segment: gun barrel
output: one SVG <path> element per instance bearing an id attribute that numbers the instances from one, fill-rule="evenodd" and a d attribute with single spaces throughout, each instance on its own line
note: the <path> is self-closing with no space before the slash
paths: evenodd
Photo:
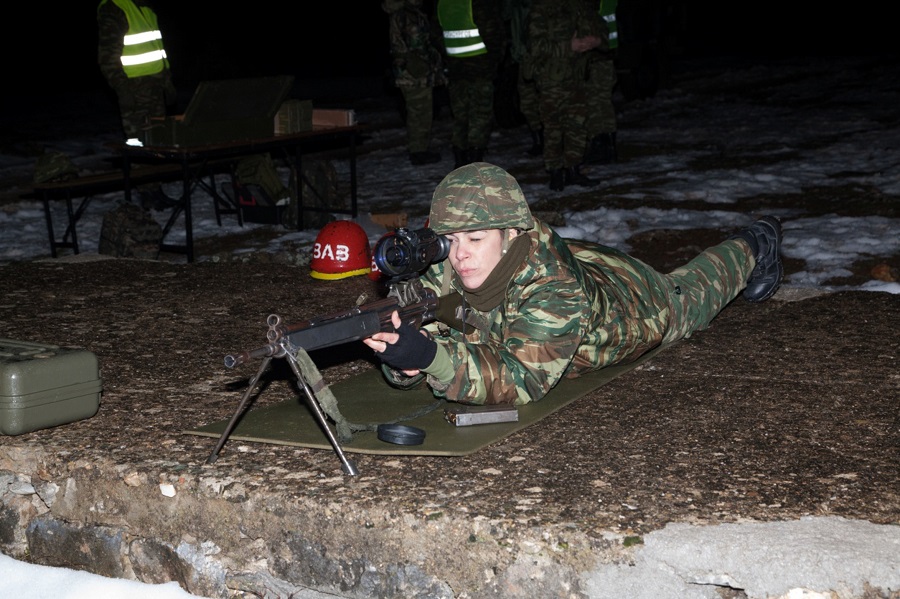
<path id="1" fill-rule="evenodd" d="M 281 351 L 281 347 L 273 342 L 264 346 L 251 350 L 225 356 L 224 363 L 227 368 L 233 368 L 244 364 L 256 359 L 276 356 Z"/>

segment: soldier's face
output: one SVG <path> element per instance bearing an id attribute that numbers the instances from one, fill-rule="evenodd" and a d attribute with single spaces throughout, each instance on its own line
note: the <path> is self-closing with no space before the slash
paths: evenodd
<path id="1" fill-rule="evenodd" d="M 466 288 L 473 290 L 478 289 L 485 281 L 502 258 L 502 237 L 503 231 L 499 229 L 490 229 L 446 234 L 447 238 L 450 242 L 450 252 L 448 257 L 453 268 Z M 517 231 L 510 230 L 510 238 L 516 237 Z"/>

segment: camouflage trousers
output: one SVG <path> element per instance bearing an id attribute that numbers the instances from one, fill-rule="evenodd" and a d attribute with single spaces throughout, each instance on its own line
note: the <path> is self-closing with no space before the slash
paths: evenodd
<path id="1" fill-rule="evenodd" d="M 460 149 L 487 148 L 493 122 L 494 80 L 496 73 L 496 67 L 486 54 L 477 57 L 448 59 L 449 71 L 449 99 L 453 117 L 452 146 Z"/>
<path id="2" fill-rule="evenodd" d="M 127 84 L 118 86 L 116 90 L 122 126 L 126 138 L 141 138 L 143 130 L 147 128 L 152 118 L 157 117 L 165 117 L 167 113 L 166 92 L 165 84 L 162 78 L 151 76 L 128 79 Z"/>
<path id="3" fill-rule="evenodd" d="M 523 78 L 522 69 L 518 69 L 517 90 L 519 101 L 519 109 L 525 120 L 529 129 L 533 131 L 540 130 L 542 126 L 540 114 L 540 105 L 536 82 L 532 79 Z"/>
<path id="4" fill-rule="evenodd" d="M 600 133 L 610 133 L 618 131 L 614 104 L 612 100 L 613 90 L 617 82 L 616 68 L 612 56 L 601 58 L 595 58 L 588 63 L 585 85 L 586 89 L 587 114 L 585 126 L 590 139 Z"/>
<path id="5" fill-rule="evenodd" d="M 552 80 L 538 80 L 538 88 L 540 108 L 540 116 L 544 131 L 544 157 L 545 168 L 550 171 L 566 167 L 574 167 L 582 162 L 588 142 L 585 124 L 587 110 L 583 83 L 574 79 Z"/>
<path id="6" fill-rule="evenodd" d="M 598 315 L 603 321 L 594 322 L 592 336 L 580 347 L 574 375 L 614 364 L 633 360 L 660 345 L 665 345 L 690 336 L 693 332 L 705 329 L 720 311 L 744 289 L 755 262 L 748 245 L 740 240 L 729 240 L 705 250 L 688 263 L 668 274 L 662 274 L 640 260 L 611 248 L 605 248 L 600 252 L 588 245 L 570 244 L 576 257 L 599 285 L 608 300 L 607 312 Z"/>
<path id="7" fill-rule="evenodd" d="M 400 87 L 405 103 L 408 152 L 423 152 L 429 149 L 433 119 L 433 87 L 428 86 L 424 87 Z"/>
<path id="8" fill-rule="evenodd" d="M 705 329 L 718 313 L 742 291 L 755 265 L 755 260 L 748 245 L 738 240 L 729 240 L 705 250 L 687 264 L 665 275 L 658 275 L 667 293 L 670 315 L 669 323 L 662 344 L 689 337 L 693 332 Z"/>

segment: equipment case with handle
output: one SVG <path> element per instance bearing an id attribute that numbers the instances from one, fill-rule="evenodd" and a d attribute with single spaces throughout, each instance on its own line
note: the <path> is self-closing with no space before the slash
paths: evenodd
<path id="1" fill-rule="evenodd" d="M 99 409 L 102 386 L 98 360 L 92 352 L 76 348 L 65 348 L 55 345 L 0 338 L 0 435 L 17 435 L 93 417 Z"/>

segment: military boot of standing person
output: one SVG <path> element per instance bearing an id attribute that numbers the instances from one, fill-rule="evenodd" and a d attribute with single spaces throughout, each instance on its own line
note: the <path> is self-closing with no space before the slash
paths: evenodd
<path id="1" fill-rule="evenodd" d="M 617 162 L 616 133 L 601 133 L 597 135 L 591 140 L 586 153 L 584 161 L 585 164 L 613 164 Z"/>
<path id="2" fill-rule="evenodd" d="M 549 188 L 554 191 L 560 191 L 564 190 L 565 184 L 565 168 L 558 168 L 550 171 L 550 177 Z"/>
<path id="3" fill-rule="evenodd" d="M 599 181 L 588 177 L 580 172 L 580 165 L 564 168 L 564 185 L 574 185 L 582 187 L 593 187 L 599 184 Z"/>
<path id="4" fill-rule="evenodd" d="M 438 151 L 424 150 L 426 151 L 409 152 L 409 159 L 411 164 L 417 166 L 431 164 L 439 162 L 441 159 L 441 155 Z"/>
<path id="5" fill-rule="evenodd" d="M 468 150 L 456 147 L 453 147 L 454 161 L 454 168 L 459 168 L 467 164 L 471 163 Z"/>
<path id="6" fill-rule="evenodd" d="M 544 139 L 543 128 L 539 129 L 532 129 L 530 130 L 532 141 L 532 146 L 527 151 L 528 154 L 532 156 L 540 156 L 543 154 L 544 144 Z"/>
<path id="7" fill-rule="evenodd" d="M 755 258 L 756 264 L 748 280 L 747 285 L 743 292 L 743 296 L 750 302 L 761 302 L 771 297 L 777 290 L 782 282 L 784 273 L 781 255 L 782 229 L 780 221 L 775 216 L 765 216 L 751 225 L 742 229 L 728 239 L 742 239 L 748 244 Z"/>

